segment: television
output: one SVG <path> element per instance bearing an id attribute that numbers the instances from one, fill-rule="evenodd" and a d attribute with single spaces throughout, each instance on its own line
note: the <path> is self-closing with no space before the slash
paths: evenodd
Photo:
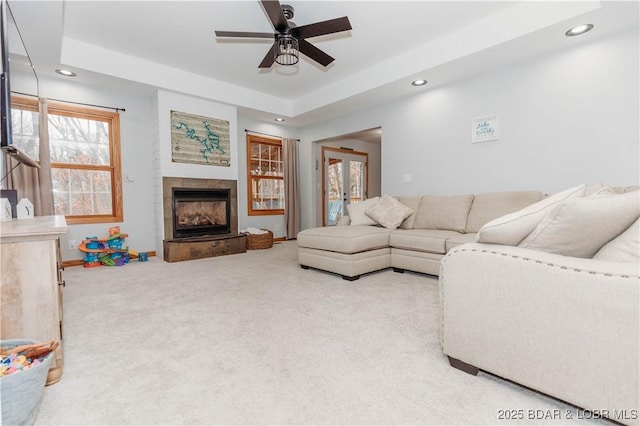
<path id="1" fill-rule="evenodd" d="M 27 166 L 39 168 L 40 164 L 36 161 L 15 143 L 12 128 L 12 107 L 11 84 L 12 78 L 20 77 L 20 85 L 32 95 L 38 95 L 38 79 L 32 62 L 20 33 L 12 12 L 7 0 L 0 0 L 0 61 L 1 65 L 0 98 L 0 148 L 8 155 L 14 158 L 19 162 Z"/>

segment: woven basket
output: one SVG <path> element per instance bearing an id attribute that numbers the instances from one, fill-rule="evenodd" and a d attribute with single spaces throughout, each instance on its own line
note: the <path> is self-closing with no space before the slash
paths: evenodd
<path id="1" fill-rule="evenodd" d="M 273 233 L 267 229 L 263 229 L 267 233 L 259 234 L 247 234 L 247 249 L 250 250 L 265 249 L 273 247 Z"/>
<path id="2" fill-rule="evenodd" d="M 54 352 L 50 352 L 44 359 L 42 363 L 27 370 L 1 377 L 0 380 L 0 388 L 2 411 L 2 424 L 7 425 L 18 425 L 33 424 L 37 415 L 41 399 L 43 394 L 49 368 L 54 356 Z M 35 341 L 27 340 L 16 340 L 1 341 L 0 345 L 3 349 L 8 348 L 12 348 L 23 345 L 36 343 Z"/>

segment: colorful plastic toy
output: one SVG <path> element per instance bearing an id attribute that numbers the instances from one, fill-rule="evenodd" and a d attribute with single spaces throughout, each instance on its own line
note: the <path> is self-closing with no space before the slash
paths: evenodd
<path id="1" fill-rule="evenodd" d="M 109 228 L 109 237 L 104 239 L 100 239 L 95 236 L 91 237 L 86 237 L 84 241 L 78 245 L 78 249 L 84 253 L 84 267 L 111 266 L 121 266 L 129 262 L 130 257 L 128 247 L 122 248 L 125 239 L 129 235 L 121 233 L 119 227 Z"/>

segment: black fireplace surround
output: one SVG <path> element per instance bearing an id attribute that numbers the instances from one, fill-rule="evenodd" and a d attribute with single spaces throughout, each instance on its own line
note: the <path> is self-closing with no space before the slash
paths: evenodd
<path id="1" fill-rule="evenodd" d="M 174 238 L 185 238 L 201 236 L 227 234 L 231 233 L 231 198 L 229 189 L 191 188 L 174 188 L 172 189 L 173 211 L 173 224 Z"/>

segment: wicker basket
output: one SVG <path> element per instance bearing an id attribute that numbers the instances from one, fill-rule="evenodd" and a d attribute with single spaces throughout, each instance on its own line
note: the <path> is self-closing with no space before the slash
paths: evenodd
<path id="1" fill-rule="evenodd" d="M 2 424 L 7 425 L 14 425 L 33 424 L 37 415 L 41 399 L 43 394 L 48 371 L 54 356 L 54 352 L 50 352 L 44 359 L 42 363 L 27 370 L 1 377 L 0 380 L 0 388 L 2 411 Z M 4 349 L 29 344 L 34 344 L 37 342 L 30 340 L 19 340 L 5 340 L 0 342 L 0 346 Z"/>
<path id="2" fill-rule="evenodd" d="M 267 249 L 273 247 L 273 233 L 267 229 L 263 229 L 267 233 L 259 234 L 247 234 L 247 249 L 250 250 Z"/>

